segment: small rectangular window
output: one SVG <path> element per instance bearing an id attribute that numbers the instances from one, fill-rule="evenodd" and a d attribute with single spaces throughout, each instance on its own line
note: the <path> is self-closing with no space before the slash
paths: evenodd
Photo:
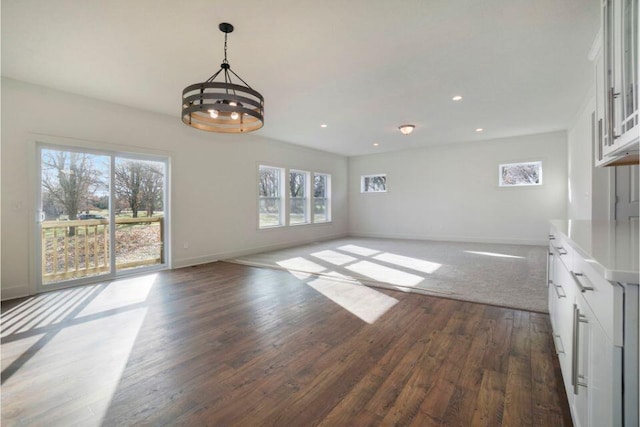
<path id="1" fill-rule="evenodd" d="M 308 206 L 309 202 L 308 195 L 308 182 L 309 172 L 295 170 L 291 170 L 289 176 L 290 201 L 289 210 L 289 225 L 296 225 L 305 224 L 309 223 L 309 211 Z"/>
<path id="2" fill-rule="evenodd" d="M 330 199 L 330 186 L 331 184 L 330 175 L 324 174 L 314 174 L 314 197 L 313 220 L 314 223 L 331 222 Z"/>
<path id="3" fill-rule="evenodd" d="M 376 192 L 387 192 L 387 183 L 386 174 L 376 174 L 374 175 L 367 175 L 361 176 L 361 193 Z"/>
<path id="4" fill-rule="evenodd" d="M 542 184 L 542 161 L 533 161 L 535 162 L 512 163 L 499 165 L 499 187 L 525 186 L 536 186 Z"/>
<path id="5" fill-rule="evenodd" d="M 284 188 L 283 183 L 284 169 L 280 168 L 265 166 L 259 166 L 259 181 L 258 185 L 259 197 L 259 228 L 275 227 L 284 225 L 283 216 L 283 192 Z"/>

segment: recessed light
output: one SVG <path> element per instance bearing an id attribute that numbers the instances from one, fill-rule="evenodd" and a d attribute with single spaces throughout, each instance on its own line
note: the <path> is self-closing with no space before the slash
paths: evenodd
<path id="1" fill-rule="evenodd" d="M 375 142 L 377 143 L 373 143 L 373 146 L 377 146 L 375 147 L 379 146 L 379 143 Z"/>
<path id="2" fill-rule="evenodd" d="M 321 124 L 320 127 L 323 128 L 327 128 L 327 124 Z"/>
<path id="3" fill-rule="evenodd" d="M 458 95 L 457 95 L 453 97 L 452 98 L 453 101 L 458 101 L 462 100 L 462 96 Z"/>
<path id="4" fill-rule="evenodd" d="M 483 132 L 484 129 L 482 128 L 476 128 L 475 131 L 478 132 Z"/>

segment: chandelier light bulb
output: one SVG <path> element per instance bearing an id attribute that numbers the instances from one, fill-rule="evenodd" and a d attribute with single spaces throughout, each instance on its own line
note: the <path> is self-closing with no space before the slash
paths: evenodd
<path id="1" fill-rule="evenodd" d="M 234 101 L 230 101 L 229 104 L 231 106 L 235 106 L 233 107 L 237 106 L 237 103 Z"/>
<path id="2" fill-rule="evenodd" d="M 238 112 L 234 112 L 236 111 L 232 112 L 230 116 L 232 118 L 230 119 L 236 120 L 240 117 L 239 116 Z"/>
<path id="3" fill-rule="evenodd" d="M 215 119 L 216 118 L 217 118 L 219 114 L 217 110 L 211 109 L 209 110 L 208 110 L 210 117 Z"/>

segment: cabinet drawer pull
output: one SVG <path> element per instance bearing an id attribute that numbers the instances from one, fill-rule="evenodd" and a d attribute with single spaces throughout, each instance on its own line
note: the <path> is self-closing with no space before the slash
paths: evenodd
<path id="1" fill-rule="evenodd" d="M 595 289 L 591 286 L 585 286 L 581 283 L 580 278 L 585 276 L 581 273 L 576 273 L 572 271 L 571 270 L 571 274 L 578 287 L 582 293 L 586 292 L 587 291 L 592 291 Z"/>
<path id="2" fill-rule="evenodd" d="M 557 285 L 551 281 L 550 280 L 550 284 L 554 287 L 556 294 L 559 299 L 562 298 L 566 298 L 566 293 L 565 293 L 563 288 L 562 285 Z M 561 290 L 562 290 L 562 294 L 558 291 Z"/>
<path id="3" fill-rule="evenodd" d="M 560 256 L 565 255 L 568 253 L 562 246 L 554 246 L 555 249 Z"/>
<path id="4" fill-rule="evenodd" d="M 573 306 L 573 315 L 572 352 L 571 375 L 571 383 L 575 396 L 579 393 L 577 381 L 578 373 L 578 362 L 579 340 L 579 309 L 575 303 Z"/>
<path id="5" fill-rule="evenodd" d="M 572 363 L 571 370 L 572 374 L 571 378 L 571 382 L 575 396 L 579 394 L 579 386 L 587 387 L 587 383 L 584 381 L 579 381 L 586 379 L 584 375 L 579 374 L 579 363 L 580 341 L 579 335 L 580 333 L 580 323 L 588 323 L 588 319 L 581 313 L 576 303 L 573 306 L 573 330 Z"/>
<path id="6" fill-rule="evenodd" d="M 564 348 L 562 344 L 562 340 L 560 335 L 556 334 L 554 334 L 553 337 L 554 337 L 554 341 L 556 348 L 556 354 L 565 354 L 565 352 Z"/>

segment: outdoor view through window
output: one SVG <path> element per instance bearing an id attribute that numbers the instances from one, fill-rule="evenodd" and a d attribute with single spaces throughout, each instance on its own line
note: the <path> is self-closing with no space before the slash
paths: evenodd
<path id="1" fill-rule="evenodd" d="M 499 165 L 499 184 L 501 187 L 508 186 L 521 186 L 542 185 L 542 161 L 537 161 L 535 162 L 516 163 L 508 164 L 503 164 Z"/>
<path id="2" fill-rule="evenodd" d="M 166 162 L 142 160 L 76 151 L 42 148 L 40 152 L 41 168 L 41 276 L 43 284 L 111 273 L 111 238 L 115 243 L 115 267 L 117 271 L 164 263 L 164 196 L 166 169 Z M 111 227 L 110 220 L 113 211 L 116 228 Z M 113 177 L 114 189 L 109 185 Z"/>

